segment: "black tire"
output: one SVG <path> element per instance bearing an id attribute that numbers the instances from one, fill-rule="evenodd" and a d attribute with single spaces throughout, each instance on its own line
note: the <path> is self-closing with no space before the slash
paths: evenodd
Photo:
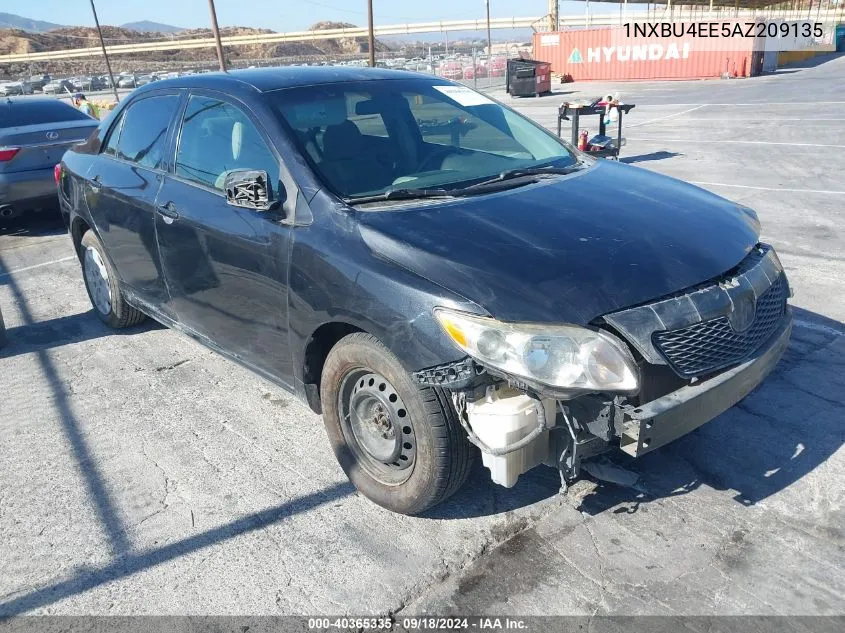
<path id="1" fill-rule="evenodd" d="M 83 236 L 80 242 L 80 258 L 82 265 L 85 286 L 94 311 L 100 319 L 111 328 L 120 329 L 133 326 L 143 321 L 146 317 L 142 312 L 128 304 L 125 300 L 122 293 L 116 272 L 106 254 L 102 244 L 93 231 L 88 230 Z M 109 302 L 108 311 L 102 310 L 102 301 L 99 308 L 95 296 L 96 290 L 94 286 L 95 282 L 89 278 L 90 274 L 86 269 L 86 258 L 88 249 L 94 250 L 108 273 Z"/>
<path id="2" fill-rule="evenodd" d="M 415 383 L 393 354 L 377 338 L 365 333 L 353 333 L 340 340 L 330 352 L 324 366 L 321 381 L 321 396 L 323 416 L 329 440 L 340 465 L 358 491 L 377 504 L 395 512 L 410 515 L 419 514 L 451 496 L 465 483 L 476 451 L 468 441 L 448 395 L 442 389 L 422 386 Z M 347 389 L 348 380 L 355 375 L 353 389 L 357 389 L 358 376 L 382 376 L 387 385 L 386 393 L 392 398 L 394 391 L 406 412 L 401 428 L 411 428 L 415 445 L 412 465 L 405 467 L 409 472 L 405 481 L 384 481 L 395 477 L 389 465 L 379 463 L 367 454 L 350 431 L 349 414 L 345 423 L 341 422 L 341 393 Z"/>

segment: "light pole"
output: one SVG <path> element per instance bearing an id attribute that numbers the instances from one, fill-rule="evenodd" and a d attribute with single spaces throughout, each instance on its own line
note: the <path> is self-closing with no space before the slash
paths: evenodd
<path id="1" fill-rule="evenodd" d="M 101 29 L 95 7 L 94 0 L 90 0 L 93 15 L 98 32 L 102 50 L 106 64 L 114 94 L 116 101 L 120 101 L 117 90 L 117 86 L 114 80 L 113 73 L 110 65 L 110 61 L 107 54 Z"/>
<path id="2" fill-rule="evenodd" d="M 368 37 L 369 59 L 369 63 L 370 67 L 376 67 L 375 52 L 375 44 L 373 20 L 373 0 L 368 0 Z"/>
<path id="3" fill-rule="evenodd" d="M 490 0 L 485 0 L 486 9 L 487 31 L 488 55 L 488 59 L 492 59 L 492 48 L 491 37 L 490 14 Z"/>
<path id="4" fill-rule="evenodd" d="M 215 7 L 214 0 L 209 0 L 209 6 L 213 33 L 216 41 L 216 47 L 220 70 L 224 72 L 226 71 L 226 67 L 222 45 L 220 36 Z"/>

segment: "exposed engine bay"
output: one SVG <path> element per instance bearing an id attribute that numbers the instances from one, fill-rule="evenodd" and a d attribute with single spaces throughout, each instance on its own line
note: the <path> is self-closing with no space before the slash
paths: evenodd
<path id="1" fill-rule="evenodd" d="M 578 477 L 582 460 L 606 452 L 612 448 L 612 439 L 622 435 L 621 416 L 614 413 L 616 406 L 597 397 L 586 397 L 575 401 L 565 402 L 535 396 L 501 381 L 471 390 L 453 393 L 452 398 L 461 421 L 470 441 L 480 449 L 484 466 L 490 470 L 492 481 L 509 488 L 515 485 L 520 475 L 542 464 L 559 469 L 564 488 Z"/>

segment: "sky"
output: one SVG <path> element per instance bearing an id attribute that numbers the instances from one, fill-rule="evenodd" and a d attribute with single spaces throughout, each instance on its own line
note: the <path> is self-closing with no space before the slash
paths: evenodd
<path id="1" fill-rule="evenodd" d="M 242 26 L 267 28 L 279 31 L 304 30 L 315 22 L 323 20 L 342 21 L 364 26 L 367 21 L 366 0 L 214 0 L 220 26 Z M 207 26 L 209 19 L 208 0 L 94 0 L 101 24 L 117 25 L 135 21 L 148 20 L 187 28 Z M 378 25 L 443 20 L 482 19 L 485 15 L 484 0 L 374 0 L 374 23 Z M 93 26 L 89 0 L 0 0 L 0 11 L 61 24 Z M 490 0 L 491 17 L 522 17 L 541 16 L 547 13 L 548 0 Z M 584 14 L 585 3 L 563 1 L 560 10 L 561 15 Z M 619 10 L 608 5 L 601 7 L 593 1 L 590 12 Z"/>

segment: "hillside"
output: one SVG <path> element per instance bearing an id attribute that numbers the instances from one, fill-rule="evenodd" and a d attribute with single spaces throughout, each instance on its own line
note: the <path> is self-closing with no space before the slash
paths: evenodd
<path id="1" fill-rule="evenodd" d="M 57 28 L 61 28 L 63 25 L 27 18 L 17 15 L 8 13 L 0 12 L 0 29 L 7 29 L 5 28 L 18 29 L 34 33 L 42 32 Z"/>
<path id="2" fill-rule="evenodd" d="M 324 59 L 364 54 L 367 49 L 367 37 L 359 37 L 302 42 L 276 43 L 231 47 L 224 47 L 224 53 L 231 64 L 258 63 L 262 60 L 281 59 Z M 99 46 L 96 29 L 89 27 L 63 27 L 43 33 L 32 33 L 17 29 L 0 29 L 0 55 L 35 52 Z M 204 48 L 112 56 L 112 65 L 116 72 L 142 70 L 158 65 L 164 68 L 184 66 L 213 66 L 216 58 L 214 48 Z M 99 56 L 73 60 L 19 64 L 0 64 L 0 76 L 40 72 L 63 73 L 104 73 L 104 62 Z M 107 44 L 127 44 L 168 39 L 187 39 L 213 36 L 210 29 L 181 29 L 178 34 L 155 32 L 142 32 L 122 27 L 102 26 L 103 34 Z M 269 33 L 273 31 L 244 27 L 221 28 L 221 36 Z M 321 30 L 356 26 L 348 23 L 318 22 L 310 30 Z M 389 50 L 389 45 L 376 41 L 376 51 Z"/>
<path id="3" fill-rule="evenodd" d="M 145 20 L 123 24 L 120 26 L 123 28 L 140 32 L 176 33 L 185 30 L 184 28 L 171 25 L 154 22 L 152 21 Z"/>

